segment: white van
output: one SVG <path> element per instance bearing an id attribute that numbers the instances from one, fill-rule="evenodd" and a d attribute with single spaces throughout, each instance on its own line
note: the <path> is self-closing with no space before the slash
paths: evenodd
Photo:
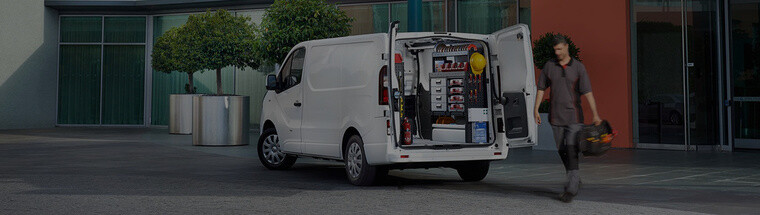
<path id="1" fill-rule="evenodd" d="M 455 168 L 464 181 L 480 181 L 487 175 L 490 161 L 505 159 L 509 148 L 531 146 L 537 142 L 536 126 L 532 113 L 535 96 L 534 69 L 529 31 L 526 25 L 516 25 L 489 35 L 458 33 L 434 33 L 430 32 L 396 33 L 398 24 L 393 22 L 388 33 L 371 34 L 302 42 L 291 50 L 277 75 L 267 76 L 267 92 L 263 100 L 258 156 L 263 165 L 270 169 L 288 169 L 301 156 L 344 161 L 349 182 L 356 185 L 371 185 L 391 169 L 445 167 Z"/>

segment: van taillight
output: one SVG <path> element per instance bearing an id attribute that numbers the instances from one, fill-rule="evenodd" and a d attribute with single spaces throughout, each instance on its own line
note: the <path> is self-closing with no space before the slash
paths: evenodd
<path id="1" fill-rule="evenodd" d="M 378 82 L 379 90 L 379 105 L 388 105 L 389 96 L 388 87 L 389 84 L 388 79 L 387 70 L 387 66 L 383 66 L 380 71 L 379 76 L 379 84 Z"/>

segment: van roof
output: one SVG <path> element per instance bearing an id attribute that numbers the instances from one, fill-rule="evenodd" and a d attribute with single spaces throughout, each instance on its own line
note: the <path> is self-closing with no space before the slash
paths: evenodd
<path id="1" fill-rule="evenodd" d="M 387 33 L 375 33 L 371 34 L 367 34 L 323 39 L 305 41 L 298 44 L 295 46 L 305 46 L 322 45 L 344 43 L 351 41 L 374 40 L 381 40 L 387 38 Z M 476 34 L 467 33 L 449 32 L 401 32 L 397 34 L 397 39 L 408 39 L 430 37 L 451 37 L 467 39 L 485 39 L 490 35 Z"/>

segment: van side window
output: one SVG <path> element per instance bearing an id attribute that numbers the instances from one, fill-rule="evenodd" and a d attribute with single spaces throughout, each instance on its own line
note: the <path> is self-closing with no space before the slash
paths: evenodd
<path id="1" fill-rule="evenodd" d="M 280 76 L 279 75 L 278 80 L 281 84 L 283 91 L 288 89 L 299 84 L 301 80 L 305 56 L 305 48 L 301 48 L 293 52 L 293 53 L 285 64 L 282 68 Z"/>

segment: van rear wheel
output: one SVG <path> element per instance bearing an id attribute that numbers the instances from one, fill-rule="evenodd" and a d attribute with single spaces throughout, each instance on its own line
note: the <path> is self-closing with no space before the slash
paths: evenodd
<path id="1" fill-rule="evenodd" d="M 471 162 L 466 162 L 459 165 L 456 169 L 460 177 L 465 181 L 470 182 L 475 181 L 479 181 L 483 179 L 487 176 L 490 166 L 490 161 L 473 161 Z"/>
<path id="2" fill-rule="evenodd" d="M 373 185 L 380 181 L 380 179 L 387 175 L 388 169 L 381 166 L 372 166 L 367 163 L 362 139 L 358 135 L 354 135 L 348 139 L 348 143 L 344 153 L 344 160 L 347 177 L 350 183 L 359 186 L 368 186 Z"/>
<path id="3" fill-rule="evenodd" d="M 287 169 L 293 166 L 297 158 L 296 156 L 288 155 L 283 152 L 280 147 L 280 141 L 276 131 L 274 128 L 269 128 L 264 131 L 260 137 L 258 143 L 257 147 L 258 155 L 260 162 L 267 168 L 271 170 L 282 170 Z"/>

